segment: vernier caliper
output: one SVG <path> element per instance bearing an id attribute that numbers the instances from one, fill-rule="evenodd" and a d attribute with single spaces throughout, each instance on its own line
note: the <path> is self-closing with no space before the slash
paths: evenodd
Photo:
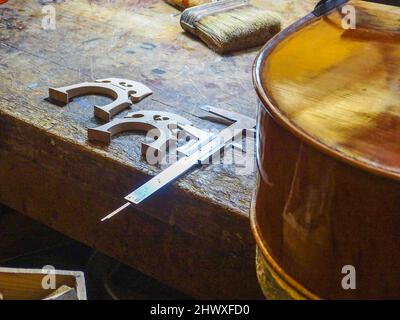
<path id="1" fill-rule="evenodd" d="M 125 197 L 128 202 L 105 217 L 100 221 L 104 221 L 114 216 L 132 204 L 138 204 L 156 192 L 163 187 L 175 180 L 194 166 L 204 164 L 211 157 L 220 152 L 226 147 L 232 144 L 233 140 L 242 137 L 243 133 L 255 135 L 256 120 L 241 114 L 209 106 L 201 107 L 201 109 L 205 111 L 223 118 L 233 124 L 214 135 L 209 135 L 199 140 L 195 143 L 180 150 L 185 155 L 173 164 Z M 182 129 L 187 131 L 196 130 L 196 128 L 183 126 Z"/>

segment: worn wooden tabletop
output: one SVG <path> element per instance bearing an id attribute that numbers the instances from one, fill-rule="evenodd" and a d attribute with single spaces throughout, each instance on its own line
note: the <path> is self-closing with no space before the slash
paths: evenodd
<path id="1" fill-rule="evenodd" d="M 117 135 L 108 147 L 87 142 L 87 129 L 102 124 L 93 115 L 93 104 L 107 103 L 107 98 L 96 96 L 80 97 L 63 108 L 46 101 L 49 88 L 102 78 L 117 77 L 143 82 L 155 93 L 132 108 L 139 110 L 162 110 L 178 113 L 204 128 L 222 128 L 195 117 L 200 106 L 207 104 L 255 116 L 257 102 L 251 79 L 252 64 L 258 50 L 251 50 L 223 57 L 211 51 L 200 42 L 184 33 L 179 26 L 179 11 L 160 0 L 98 1 L 23 1 L 14 0 L 0 7 L 0 201 L 67 235 L 92 246 L 132 266 L 197 298 L 260 298 L 254 268 L 254 245 L 248 225 L 248 212 L 255 181 L 255 172 L 239 176 L 232 165 L 213 165 L 196 169 L 153 198 L 106 223 L 100 223 L 100 218 L 123 203 L 124 196 L 159 171 L 159 167 L 147 165 L 140 155 L 140 146 L 143 136 L 129 133 Z M 257 0 L 258 5 L 281 13 L 285 26 L 307 13 L 317 1 L 273 0 Z M 55 30 L 44 29 L 42 7 L 49 2 L 55 9 Z"/>

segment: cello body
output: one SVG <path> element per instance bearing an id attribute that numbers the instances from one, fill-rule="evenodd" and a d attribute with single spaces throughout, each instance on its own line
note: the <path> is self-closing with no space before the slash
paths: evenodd
<path id="1" fill-rule="evenodd" d="M 251 226 L 257 245 L 257 272 L 261 286 L 267 298 L 324 299 L 400 299 L 400 23 L 400 7 L 354 0 L 338 6 L 318 16 L 312 13 L 280 33 L 263 48 L 256 60 L 254 68 L 254 81 L 259 100 L 257 148 L 258 180 L 251 211 Z M 355 8 L 357 23 L 356 29 L 344 29 L 342 23 L 344 18 L 343 7 L 349 5 Z"/>

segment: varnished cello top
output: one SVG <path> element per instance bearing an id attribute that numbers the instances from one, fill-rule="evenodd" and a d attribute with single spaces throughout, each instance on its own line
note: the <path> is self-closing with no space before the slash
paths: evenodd
<path id="1" fill-rule="evenodd" d="M 385 176 L 400 180 L 400 15 L 400 7 L 391 6 L 361 1 L 349 1 L 356 9 L 357 24 L 355 30 L 343 30 L 341 23 L 343 16 L 340 11 L 334 10 L 324 17 L 308 16 L 295 26 L 284 31 L 267 44 L 258 57 L 255 69 L 255 82 L 257 91 L 265 106 L 275 119 L 302 139 L 314 145 L 323 151 L 357 166 Z"/>

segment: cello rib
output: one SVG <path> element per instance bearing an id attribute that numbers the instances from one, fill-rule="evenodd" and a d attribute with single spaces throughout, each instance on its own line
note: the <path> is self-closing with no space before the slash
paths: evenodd
<path id="1" fill-rule="evenodd" d="M 278 35 L 263 48 L 255 63 L 254 80 L 257 93 L 260 98 L 258 140 L 259 181 L 251 215 L 252 227 L 263 263 L 267 263 L 287 286 L 307 298 L 400 298 L 400 256 L 395 254 L 400 247 L 400 37 L 397 29 L 388 17 L 400 17 L 400 8 L 361 1 L 349 1 L 348 5 L 355 6 L 360 29 L 346 30 L 340 27 L 343 16 L 340 10 L 333 10 L 321 17 L 310 15 Z M 357 289 L 344 290 L 343 285 L 343 266 L 355 266 Z"/>

